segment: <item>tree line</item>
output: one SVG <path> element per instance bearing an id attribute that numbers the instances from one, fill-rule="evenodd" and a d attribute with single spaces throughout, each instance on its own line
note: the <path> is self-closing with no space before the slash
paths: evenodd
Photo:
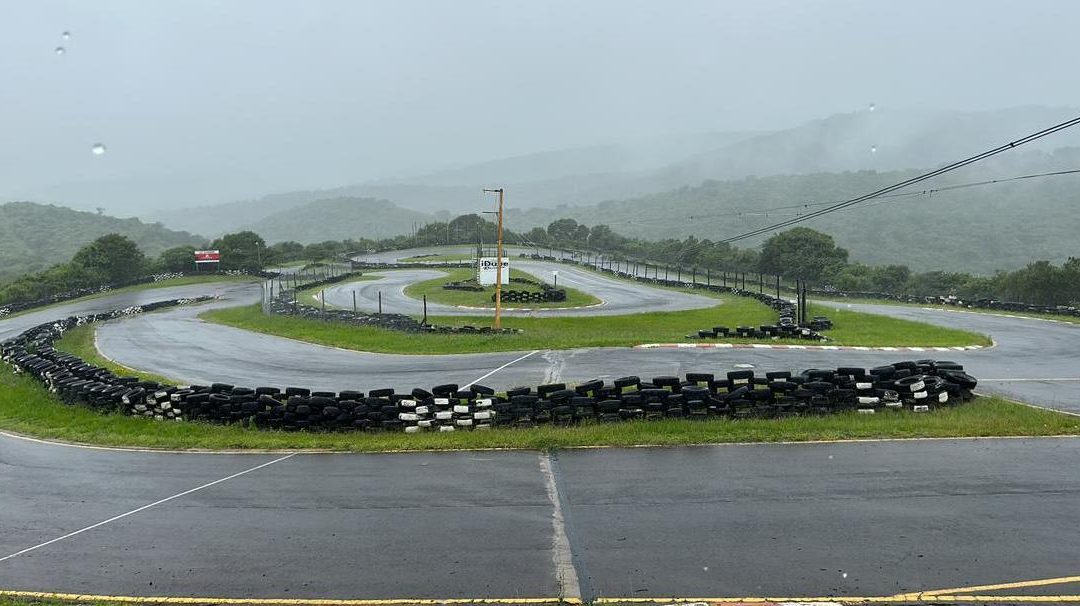
<path id="1" fill-rule="evenodd" d="M 692 236 L 654 241 L 622 236 L 606 225 L 587 226 L 572 219 L 560 219 L 522 233 L 504 228 L 504 242 L 534 248 L 539 252 L 546 247 L 593 251 L 615 261 L 633 261 L 663 264 L 702 271 L 757 272 L 803 280 L 818 288 L 833 288 L 841 291 L 923 296 L 954 295 L 965 298 L 988 298 L 1044 305 L 1080 304 L 1080 258 L 1071 258 L 1058 267 L 1042 259 L 1016 271 L 981 276 L 963 272 L 915 272 L 905 265 L 869 265 L 848 260 L 848 251 L 837 246 L 830 235 L 805 227 L 797 227 L 772 236 L 757 251 Z M 307 244 L 283 241 L 268 246 L 261 236 L 250 231 L 225 234 L 208 246 L 222 252 L 221 270 L 254 271 L 296 261 L 317 262 L 359 253 L 437 245 L 494 245 L 497 225 L 482 215 L 467 214 L 448 221 L 428 223 L 411 233 L 377 240 L 365 238 Z M 0 303 L 38 299 L 75 289 L 121 282 L 153 273 L 194 271 L 193 246 L 178 246 L 166 250 L 154 259 L 147 258 L 132 240 L 117 234 L 108 234 L 81 248 L 68 263 L 56 265 L 42 272 L 24 276 L 0 288 Z"/>

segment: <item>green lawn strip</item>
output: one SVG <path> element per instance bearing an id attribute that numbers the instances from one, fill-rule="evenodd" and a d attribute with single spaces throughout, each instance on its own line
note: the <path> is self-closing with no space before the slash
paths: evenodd
<path id="1" fill-rule="evenodd" d="M 1033 436 L 1080 434 L 1080 418 L 1012 403 L 997 397 L 982 397 L 971 403 L 923 414 L 891 412 L 868 415 L 849 414 L 769 420 L 662 420 L 574 426 L 442 433 L 318 433 L 273 431 L 198 423 L 157 421 L 64 404 L 30 377 L 16 375 L 6 366 L 0 367 L 0 428 L 40 438 L 102 445 L 178 449 L 315 449 L 362 452 L 491 448 L 546 449 L 582 446 L 680 445 L 743 442 L 764 442 L 870 438 Z"/>
<path id="2" fill-rule="evenodd" d="M 165 384 L 176 384 L 176 381 L 157 375 L 136 370 L 116 363 L 104 357 L 97 349 L 95 343 L 96 324 L 88 324 L 66 331 L 61 338 L 54 343 L 55 349 L 76 355 L 88 363 L 104 368 L 120 376 L 136 376 L 143 380 L 152 381 Z"/>
<path id="3" fill-rule="evenodd" d="M 202 313 L 201 318 L 243 329 L 347 349 L 387 353 L 420 354 L 446 354 L 617 346 L 625 347 L 648 343 L 686 342 L 686 335 L 715 326 L 761 325 L 775 323 L 775 313 L 755 300 L 727 295 L 723 304 L 707 309 L 673 312 L 658 312 L 617 316 L 567 317 L 503 317 L 503 327 L 522 329 L 519 334 L 415 334 L 374 327 L 360 327 L 311 319 L 264 315 L 258 305 L 214 310 Z M 829 344 L 859 346 L 958 346 L 990 343 L 986 336 L 932 325 L 855 312 L 829 313 L 838 328 L 826 332 L 831 338 Z M 442 316 L 429 318 L 433 324 L 448 326 L 489 326 L 493 320 L 488 316 Z M 762 342 L 743 339 L 724 339 L 729 343 Z M 779 344 L 808 343 L 804 341 L 764 341 Z"/>
<path id="4" fill-rule="evenodd" d="M 201 276 L 196 275 L 179 277 L 156 282 L 134 285 L 93 294 L 78 298 L 59 302 L 46 306 L 38 307 L 5 316 L 0 319 L 5 320 L 28 313 L 32 313 L 60 305 L 65 305 L 110 296 L 160 288 L 218 282 L 250 282 L 259 281 L 260 278 L 244 275 L 236 276 L 219 275 L 218 274 Z"/>
<path id="5" fill-rule="evenodd" d="M 980 345 L 989 346 L 993 341 L 985 335 L 936 325 L 869 313 L 858 312 L 850 310 L 840 310 L 810 302 L 809 316 L 822 315 L 828 317 L 834 323 L 834 328 L 823 332 L 830 340 L 830 344 L 868 346 L 874 347 L 891 346 L 941 347 L 953 346 Z"/>
<path id="6" fill-rule="evenodd" d="M 864 304 L 898 306 L 956 312 L 969 312 L 996 315 L 1010 315 L 1080 324 L 1080 317 L 1056 314 L 1020 311 L 1014 311 L 979 308 L 973 308 L 945 305 L 939 305 L 923 303 L 911 303 L 896 301 L 862 298 L 827 298 L 815 297 L 815 301 L 822 303 L 843 304 Z"/>
<path id="7" fill-rule="evenodd" d="M 475 275 L 474 269 L 468 268 L 444 270 L 445 276 L 412 284 L 405 288 L 405 295 L 420 300 L 426 295 L 429 302 L 458 306 L 478 307 L 495 309 L 492 297 L 495 291 L 494 286 L 486 287 L 481 291 L 450 290 L 442 288 L 445 283 L 471 280 Z M 506 303 L 503 309 L 524 308 L 554 308 L 581 307 L 602 303 L 599 299 L 587 293 L 571 288 L 564 288 L 567 294 L 567 300 L 560 302 L 538 303 Z M 539 291 L 538 286 L 513 282 L 503 288 L 514 290 Z M 536 277 L 523 271 L 511 268 L 510 278 L 521 278 L 538 281 Z"/>
<path id="8" fill-rule="evenodd" d="M 627 346 L 655 342 L 682 342 L 687 334 L 696 334 L 697 330 L 720 325 L 733 327 L 744 323 L 757 325 L 775 322 L 775 312 L 751 299 L 732 297 L 719 306 L 698 310 L 671 312 L 657 312 L 618 316 L 562 317 L 529 317 L 507 316 L 502 319 L 503 327 L 522 329 L 518 334 L 418 334 L 373 327 L 362 327 L 311 319 L 263 314 L 259 305 L 212 310 L 202 313 L 200 318 L 248 330 L 342 348 L 387 353 L 420 354 L 448 354 L 541 349 L 564 349 L 582 347 Z M 492 316 L 440 316 L 429 318 L 430 323 L 445 326 L 490 326 Z"/>
<path id="9" fill-rule="evenodd" d="M 402 263 L 449 262 L 474 261 L 477 258 L 475 254 L 461 253 L 463 254 L 439 254 L 428 256 L 416 256 L 399 259 L 398 261 Z"/>

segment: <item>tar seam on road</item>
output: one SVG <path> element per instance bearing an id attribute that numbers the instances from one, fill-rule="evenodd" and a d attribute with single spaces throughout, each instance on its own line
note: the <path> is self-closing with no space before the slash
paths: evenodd
<path id="1" fill-rule="evenodd" d="M 570 516 L 570 505 L 566 490 L 562 488 L 561 471 L 556 454 L 548 452 L 540 455 L 540 464 L 545 480 L 545 487 L 553 506 L 553 556 L 561 597 L 578 600 L 586 604 L 592 603 L 596 596 L 592 583 L 585 566 L 580 544 Z"/>
<path id="2" fill-rule="evenodd" d="M 29 547 L 6 556 L 0 557 L 0 562 L 5 561 L 83 533 L 119 520 L 156 506 L 182 497 L 258 470 L 293 457 L 296 453 L 287 455 L 231 475 L 165 498 L 94 524 L 39 544 Z"/>
<path id="3" fill-rule="evenodd" d="M 523 360 L 539 352 L 541 350 L 534 350 L 497 368 L 464 385 L 463 388 L 467 388 L 518 362 Z"/>

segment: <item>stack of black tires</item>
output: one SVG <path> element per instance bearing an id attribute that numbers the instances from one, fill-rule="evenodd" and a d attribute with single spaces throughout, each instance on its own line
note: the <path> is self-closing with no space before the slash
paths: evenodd
<path id="1" fill-rule="evenodd" d="M 511 290 L 501 290 L 501 301 L 505 303 L 533 303 L 562 302 L 566 300 L 567 295 L 565 290 L 548 288 L 537 291 Z M 493 294 L 490 299 L 495 302 L 495 295 Z"/>

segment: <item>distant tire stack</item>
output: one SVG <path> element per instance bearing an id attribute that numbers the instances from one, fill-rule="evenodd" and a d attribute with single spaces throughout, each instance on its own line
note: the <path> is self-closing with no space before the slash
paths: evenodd
<path id="1" fill-rule="evenodd" d="M 537 303 L 560 302 L 566 301 L 567 295 L 565 290 L 561 289 L 545 289 L 540 291 L 504 290 L 501 291 L 501 301 L 505 303 Z M 495 301 L 494 293 L 491 297 L 491 302 Z"/>

